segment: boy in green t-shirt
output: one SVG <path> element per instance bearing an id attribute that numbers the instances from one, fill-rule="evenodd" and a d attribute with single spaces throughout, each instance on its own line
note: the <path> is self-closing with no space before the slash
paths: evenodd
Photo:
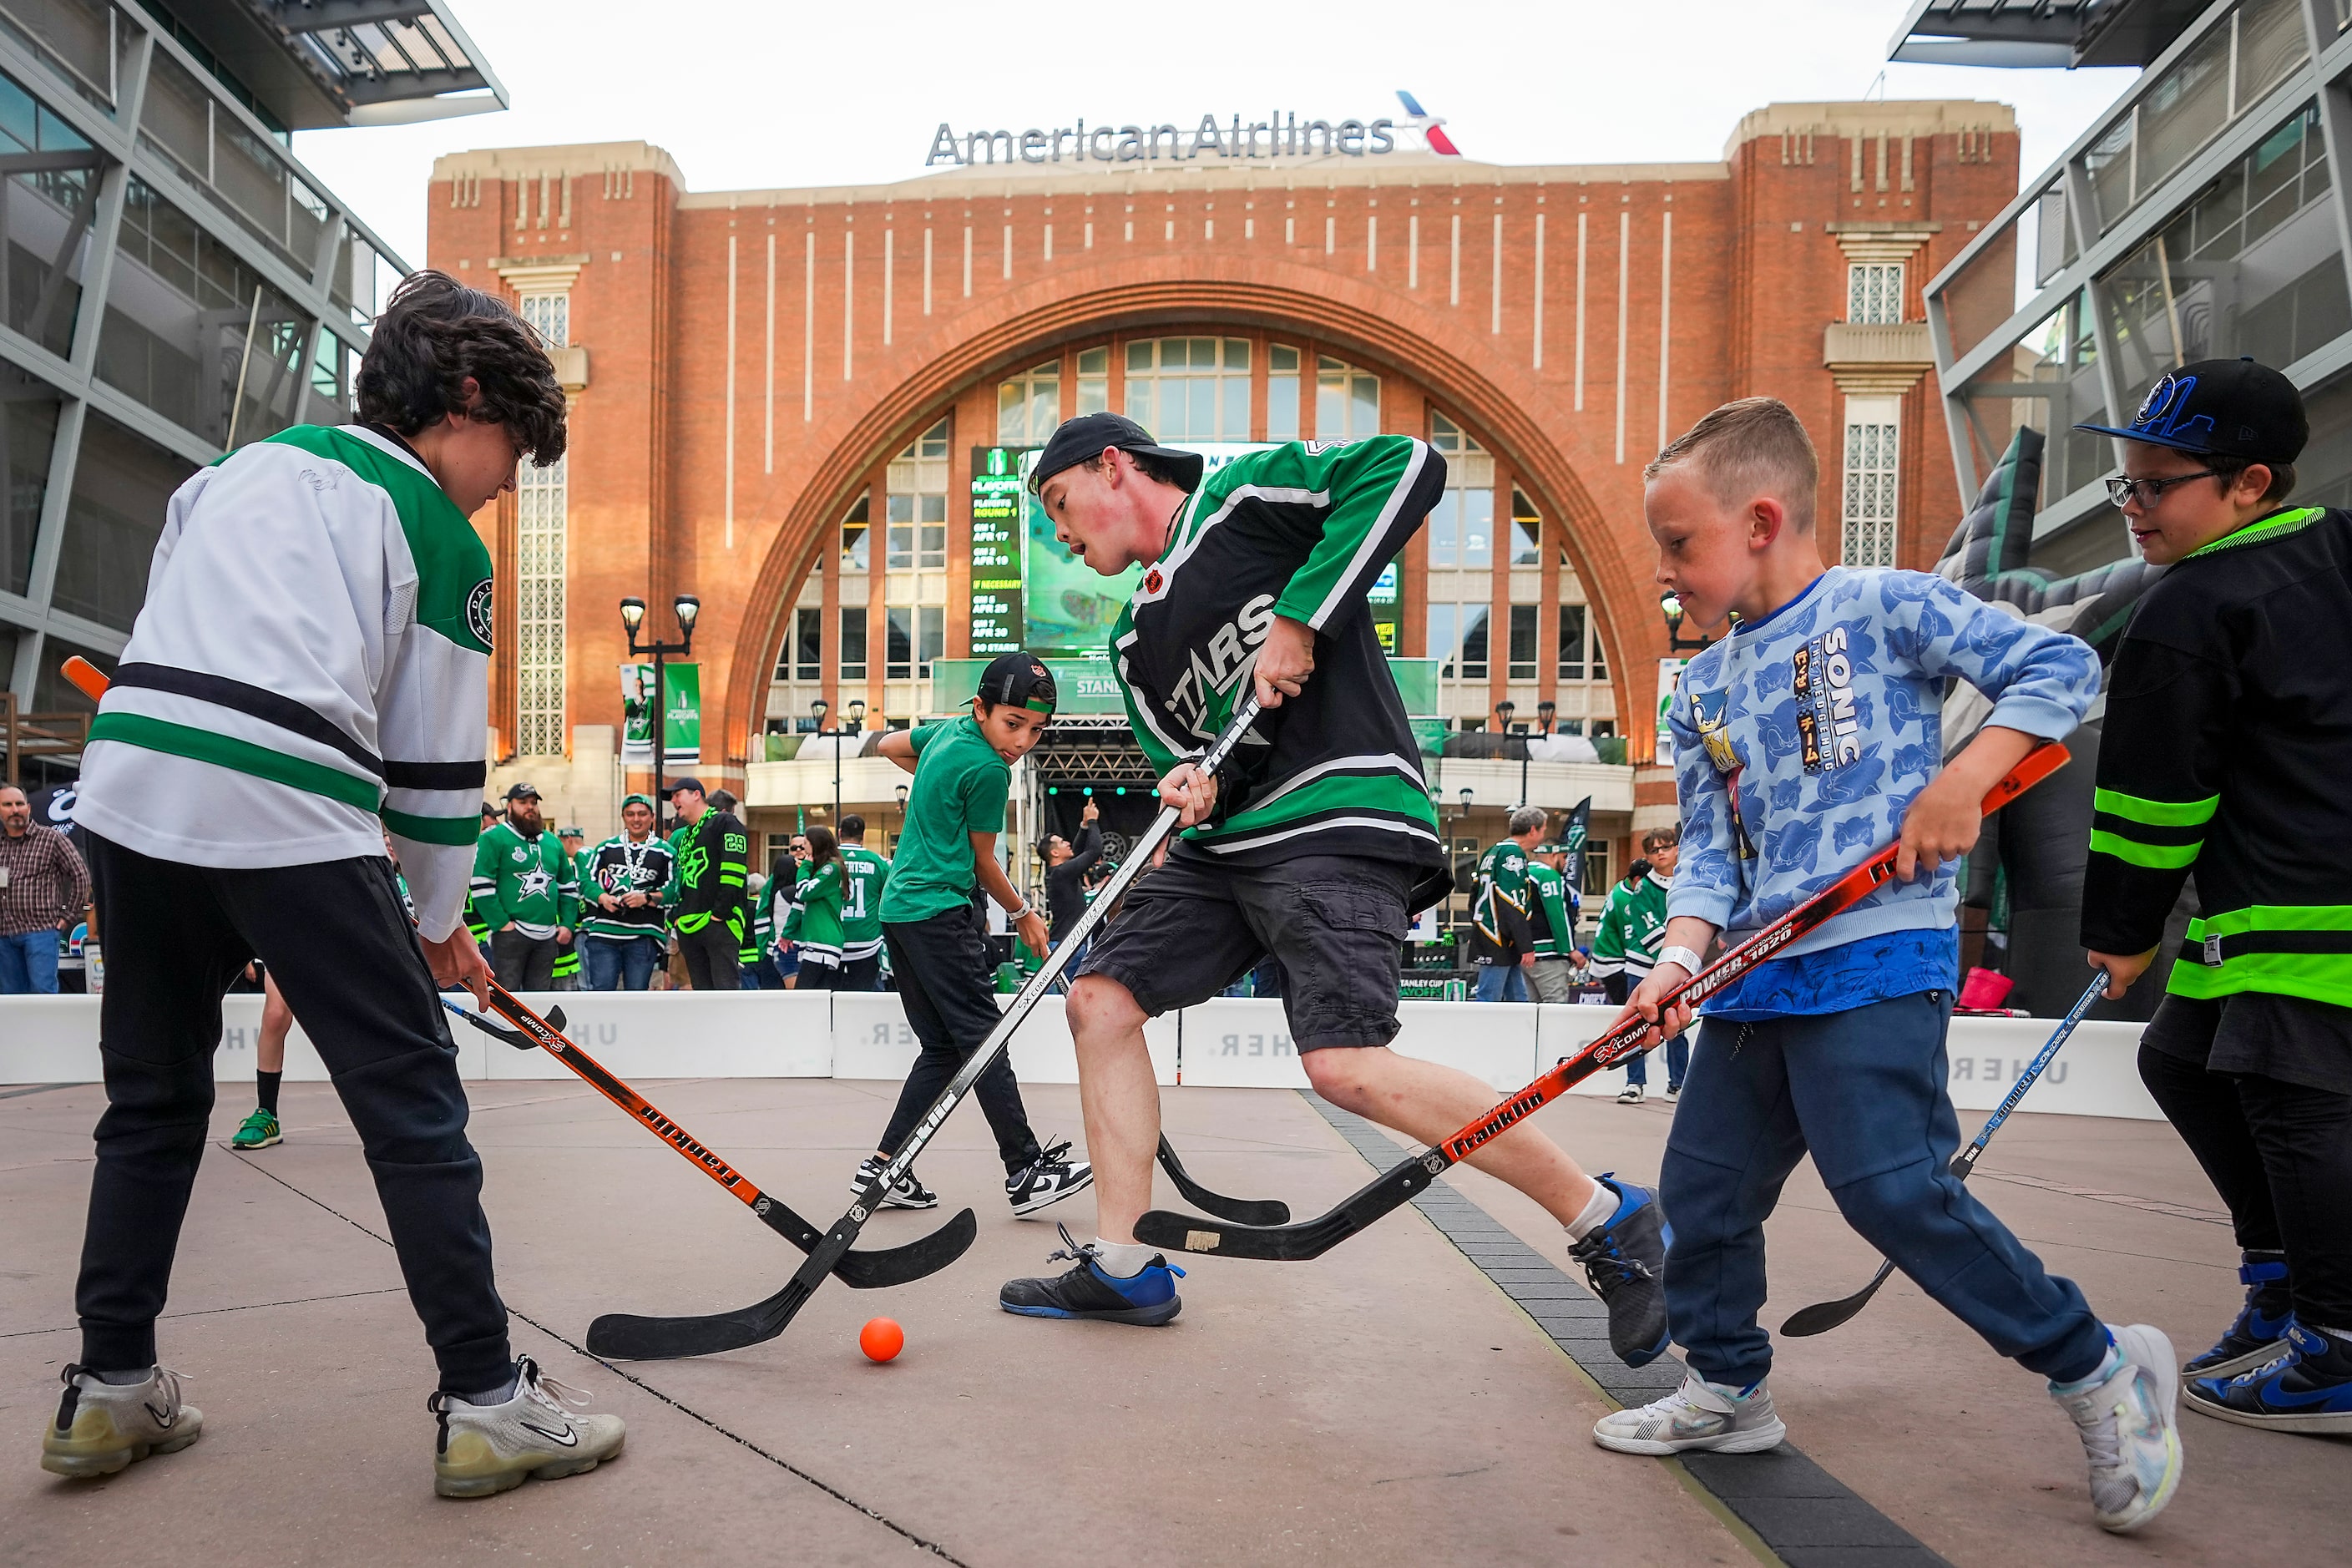
<path id="1" fill-rule="evenodd" d="M 1000 1020 L 983 933 L 971 908 L 975 883 L 1003 910 L 1021 941 L 1038 954 L 1048 949 L 1045 921 L 1015 890 L 996 858 L 996 841 L 1003 827 L 1012 765 L 1033 748 L 1049 722 L 1058 697 L 1045 664 L 1024 651 L 999 655 L 983 672 L 970 715 L 885 736 L 879 752 L 914 775 L 895 858 L 880 902 L 881 930 L 908 1017 L 922 1047 L 875 1156 L 862 1164 L 852 1190 L 862 1191 L 905 1141 L 918 1121 Z M 1007 1170 L 1006 1193 L 1016 1215 L 1027 1215 L 1091 1185 L 1091 1168 L 1067 1160 L 1067 1141 L 1043 1149 L 1027 1119 L 1007 1055 L 1000 1056 L 974 1085 Z M 939 1201 L 908 1170 L 882 1200 L 889 1207 L 929 1208 Z"/>

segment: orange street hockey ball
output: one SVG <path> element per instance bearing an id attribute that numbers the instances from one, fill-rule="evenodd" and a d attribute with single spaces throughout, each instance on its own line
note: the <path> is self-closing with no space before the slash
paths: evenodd
<path id="1" fill-rule="evenodd" d="M 878 1317 L 867 1321 L 861 1330 L 858 1342 L 862 1351 L 868 1359 L 877 1363 L 886 1363 L 894 1359 L 904 1346 L 905 1335 L 901 1327 L 895 1320 Z"/>

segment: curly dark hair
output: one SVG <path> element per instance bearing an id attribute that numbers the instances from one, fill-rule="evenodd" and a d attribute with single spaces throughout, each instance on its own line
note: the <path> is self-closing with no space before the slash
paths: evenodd
<path id="1" fill-rule="evenodd" d="M 520 448 L 542 468 L 563 457 L 567 443 L 567 402 L 539 338 L 509 304 L 495 295 L 460 283 L 445 273 L 427 269 L 410 275 L 398 285 L 376 322 L 356 381 L 359 417 L 410 437 L 445 417 L 463 416 L 504 426 Z M 463 388 L 468 377 L 477 384 L 480 400 L 469 411 Z"/>

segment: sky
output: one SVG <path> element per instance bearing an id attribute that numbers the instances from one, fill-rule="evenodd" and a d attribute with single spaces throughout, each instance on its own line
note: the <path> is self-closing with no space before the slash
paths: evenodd
<path id="1" fill-rule="evenodd" d="M 644 139 L 669 151 L 695 191 L 867 183 L 919 176 L 937 126 L 1013 130 L 1101 121 L 1197 125 L 1203 112 L 1255 119 L 1276 108 L 1331 120 L 1401 116 L 1394 89 L 1410 89 L 1470 159 L 1507 164 L 1715 161 L 1742 114 L 1768 103 L 1878 97 L 1995 99 L 2017 109 L 2027 178 L 2054 160 L 2122 90 L 2132 72 L 1979 69 L 1886 64 L 1889 37 L 1906 8 L 1901 0 L 1654 0 L 1645 5 L 1355 0 L 1344 5 L 986 6 L 914 0 L 817 6 L 771 0 L 696 0 L 672 7 L 593 0 L 452 0 L 455 14 L 509 92 L 510 110 L 406 127 L 300 132 L 295 152 L 414 267 L 425 258 L 425 190 L 436 155 L 475 148 Z"/>

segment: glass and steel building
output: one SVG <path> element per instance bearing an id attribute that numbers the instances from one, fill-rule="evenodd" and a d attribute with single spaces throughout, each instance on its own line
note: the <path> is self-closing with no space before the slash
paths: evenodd
<path id="1" fill-rule="evenodd" d="M 405 268 L 372 230 L 291 154 L 294 130 L 399 122 L 504 108 L 506 95 L 441 0 L 351 6 L 288 0 L 115 4 L 103 0 L 0 0 L 0 463 L 7 486 L 0 522 L 0 673 L 19 709 L 62 713 L 89 706 L 56 672 L 75 653 L 110 668 L 138 613 L 168 496 L 197 467 L 291 424 L 346 419 L 355 367 L 381 300 Z"/>
<path id="2" fill-rule="evenodd" d="M 2352 230 L 2344 169 L 2352 126 L 2352 0 L 2224 0 L 2200 6 L 2170 0 L 2053 0 L 2029 6 L 1988 0 L 1916 0 L 1891 49 L 1896 60 L 2011 67 L 2137 65 L 2145 68 L 2117 102 L 1927 284 L 1926 305 L 1963 505 L 2024 425 L 2048 437 L 2031 561 L 2060 576 L 2124 557 L 2132 546 L 2100 483 L 2117 469 L 2116 442 L 2068 430 L 2078 420 L 2124 425 L 2156 379 L 2188 361 L 2244 355 L 2283 369 L 2306 394 L 2314 434 L 2298 468 L 2297 500 L 2352 504 Z"/>

